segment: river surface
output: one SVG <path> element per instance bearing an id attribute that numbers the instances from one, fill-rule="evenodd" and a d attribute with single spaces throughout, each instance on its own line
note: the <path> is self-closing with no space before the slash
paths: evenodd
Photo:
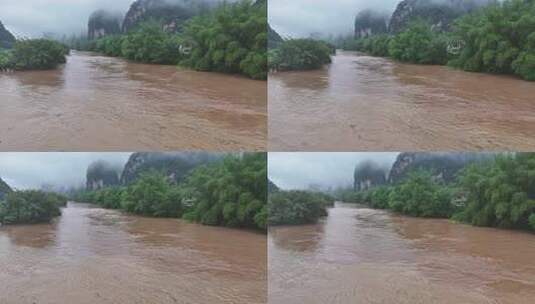
<path id="1" fill-rule="evenodd" d="M 320 70 L 313 71 L 272 73 L 269 78 L 269 142 L 271 150 L 318 150 L 327 151 L 354 150 L 365 151 L 464 150 L 531 150 L 535 149 L 535 83 L 509 77 L 460 71 L 448 67 L 405 64 L 382 58 L 372 57 L 357 53 L 339 51 L 332 64 Z"/>
<path id="2" fill-rule="evenodd" d="M 275 304 L 309 303 L 356 304 L 362 303 L 407 304 L 450 303 L 475 304 L 484 303 L 527 304 L 532 303 L 535 296 L 535 234 L 513 231 L 476 227 L 452 223 L 447 220 L 412 218 L 360 206 L 337 203 L 336 207 L 329 211 L 329 216 L 315 225 L 288 227 L 271 227 L 268 239 L 269 261 L 269 302 Z"/>
<path id="3" fill-rule="evenodd" d="M 124 215 L 118 211 L 99 209 L 86 204 L 71 203 L 63 210 L 63 215 L 52 224 L 0 227 L 0 303 L 5 304 L 95 304 L 128 304 L 145 303 L 156 304 L 179 303 L 183 304 L 215 303 L 230 304 L 267 303 L 267 259 L 266 236 L 252 232 L 191 224 L 175 219 L 156 219 Z"/>
<path id="4" fill-rule="evenodd" d="M 181 70 L 174 66 L 152 65 L 134 63 L 118 58 L 104 57 L 94 53 L 73 52 L 66 64 L 55 70 L 20 72 L 5 74 L 0 73 L 0 150 L 64 150 L 73 151 L 100 150 L 194 150 L 265 150 L 267 134 L 267 85 L 265 81 L 256 81 L 237 76 Z"/>

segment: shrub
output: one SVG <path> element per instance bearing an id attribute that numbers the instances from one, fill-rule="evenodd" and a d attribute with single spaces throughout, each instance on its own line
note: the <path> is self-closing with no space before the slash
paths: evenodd
<path id="1" fill-rule="evenodd" d="M 12 51 L 11 59 L 13 68 L 19 70 L 43 70 L 56 68 L 58 65 L 66 62 L 66 56 L 69 52 L 69 49 L 64 45 L 55 41 L 44 39 L 32 39 L 30 40 L 20 40 L 16 42 Z"/>
<path id="2" fill-rule="evenodd" d="M 61 215 L 60 206 L 66 205 L 66 199 L 62 196 L 41 191 L 32 190 L 28 191 L 17 191 L 8 193 L 4 201 L 0 203 L 0 223 L 5 224 L 39 223 L 51 221 L 54 217 Z"/>

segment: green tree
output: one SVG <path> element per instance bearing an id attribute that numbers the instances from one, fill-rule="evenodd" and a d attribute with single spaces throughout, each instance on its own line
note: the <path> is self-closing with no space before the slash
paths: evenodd
<path id="1" fill-rule="evenodd" d="M 266 3 L 259 5 L 253 5 L 251 1 L 243 0 L 235 3 L 225 3 L 209 14 L 195 17 L 186 23 L 182 36 L 185 42 L 193 47 L 191 54 L 181 61 L 181 65 L 202 71 L 211 71 L 227 73 L 238 73 L 246 75 L 254 79 L 267 79 L 267 24 Z"/>
<path id="2" fill-rule="evenodd" d="M 34 190 L 30 190 L 26 191 L 17 191 L 11 192 L 6 195 L 5 201 L 0 201 L 0 223 L 5 224 L 13 224 L 32 223 L 49 222 L 55 217 L 61 215 L 60 207 L 66 205 L 66 198 L 60 195 Z"/>
<path id="3" fill-rule="evenodd" d="M 268 203 L 269 217 L 268 221 L 270 225 L 294 225 L 314 223 L 318 221 L 319 218 L 327 215 L 327 207 L 332 206 L 334 202 L 334 199 L 322 193 L 317 192 L 292 190 L 293 191 L 278 191 L 270 194 Z"/>
<path id="4" fill-rule="evenodd" d="M 281 71 L 294 70 L 307 70 L 318 69 L 327 64 L 331 63 L 331 56 L 334 52 L 332 47 L 325 42 L 311 39 L 290 39 L 281 43 L 277 49 L 270 50 L 269 55 L 269 68 Z"/>

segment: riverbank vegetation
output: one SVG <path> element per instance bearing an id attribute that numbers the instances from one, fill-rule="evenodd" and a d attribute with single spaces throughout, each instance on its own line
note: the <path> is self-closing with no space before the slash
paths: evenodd
<path id="1" fill-rule="evenodd" d="M 499 155 L 493 160 L 471 164 L 461 171 L 454 182 L 447 184 L 436 179 L 431 172 L 423 171 L 411 172 L 408 177 L 398 184 L 373 188 L 366 191 L 346 193 L 339 198 L 347 202 L 361 203 L 377 209 L 387 209 L 412 216 L 446 218 L 479 226 L 520 229 L 535 230 L 535 153 L 519 153 L 514 155 Z"/>
<path id="2" fill-rule="evenodd" d="M 31 39 L 27 40 L 20 40 L 15 43 L 12 49 L 6 50 L 0 50 L 0 70 L 45 70 L 58 68 L 57 66 L 66 62 L 66 57 L 69 53 L 68 47 L 56 41 L 45 39 Z"/>
<path id="3" fill-rule="evenodd" d="M 375 56 L 388 57 L 401 61 L 422 64 L 430 64 L 447 65 L 467 71 L 517 75 L 523 79 L 535 81 L 535 24 L 535 1 L 506 0 L 501 2 L 497 2 L 467 15 L 460 17 L 454 21 L 450 32 L 440 32 L 433 30 L 431 25 L 422 20 L 414 20 L 407 28 L 395 35 L 388 35 L 384 34 L 358 39 L 347 39 L 340 41 L 338 46 L 343 49 L 361 51 Z"/>
<path id="4" fill-rule="evenodd" d="M 256 5 L 247 0 L 243 0 L 233 3 L 225 3 L 207 14 L 195 16 L 182 25 L 180 32 L 175 33 L 166 31 L 160 21 L 152 20 L 141 24 L 126 34 L 106 36 L 94 41 L 88 41 L 84 38 L 71 40 L 71 46 L 82 50 L 97 51 L 109 56 L 123 57 L 130 60 L 146 63 L 178 65 L 196 70 L 236 74 L 241 74 L 253 79 L 267 79 L 267 27 L 266 4 Z"/>
<path id="5" fill-rule="evenodd" d="M 279 190 L 270 193 L 268 203 L 268 219 L 269 225 L 292 225 L 309 224 L 317 222 L 320 218 L 328 215 L 327 208 L 334 206 L 334 198 L 329 195 L 320 192 L 304 191 L 297 190 L 285 191 Z"/>
<path id="6" fill-rule="evenodd" d="M 277 48 L 269 50 L 268 57 L 268 66 L 270 70 L 280 71 L 301 70 L 309 70 L 318 69 L 325 65 L 332 62 L 331 55 L 333 55 L 336 51 L 334 47 L 326 42 L 312 39 L 288 39 L 280 43 Z"/>
<path id="7" fill-rule="evenodd" d="M 207 225 L 267 230 L 267 186 L 266 182 L 267 166 L 267 157 L 265 153 L 246 153 L 242 156 L 228 156 L 217 162 L 195 168 L 183 181 L 178 184 L 173 183 L 168 177 L 157 171 L 146 172 L 131 185 L 120 187 L 110 187 L 95 191 L 85 191 L 77 194 L 72 198 L 78 201 L 97 204 L 105 208 L 120 209 L 124 211 L 147 216 L 181 218 Z"/>
<path id="8" fill-rule="evenodd" d="M 15 191 L 7 193 L 3 201 L 0 201 L 0 224 L 6 225 L 9 224 L 26 224 L 48 222 L 52 220 L 53 218 L 61 215 L 60 207 L 66 206 L 67 202 L 67 198 L 63 195 L 35 190 L 28 190 L 26 191 Z"/>

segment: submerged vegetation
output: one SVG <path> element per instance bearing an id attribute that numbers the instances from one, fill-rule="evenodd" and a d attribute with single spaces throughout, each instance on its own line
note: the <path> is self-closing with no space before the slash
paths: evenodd
<path id="1" fill-rule="evenodd" d="M 32 190 L 26 191 L 15 191 L 7 193 L 3 201 L 0 201 L 0 224 L 13 224 L 36 223 L 49 222 L 55 217 L 61 215 L 60 207 L 64 207 L 67 203 L 67 199 L 65 196 L 54 193 Z"/>
<path id="2" fill-rule="evenodd" d="M 327 216 L 327 208 L 334 205 L 334 198 L 326 194 L 320 192 L 302 191 L 295 190 L 289 191 L 283 191 L 279 190 L 269 194 L 269 200 L 268 204 L 269 208 L 269 225 L 294 225 L 316 223 L 320 217 Z"/>
<path id="3" fill-rule="evenodd" d="M 268 65 L 270 70 L 284 71 L 295 70 L 309 70 L 321 68 L 323 65 L 331 63 L 331 55 L 335 53 L 334 47 L 323 41 L 308 39 L 290 39 L 282 42 L 278 45 L 278 47 L 269 51 Z"/>
<path id="4" fill-rule="evenodd" d="M 191 171 L 183 181 L 177 184 L 173 183 L 167 176 L 157 171 L 149 171 L 144 173 L 134 182 L 127 186 L 105 188 L 95 191 L 86 191 L 75 195 L 74 200 L 98 204 L 105 208 L 119 209 L 140 215 L 160 217 L 183 218 L 203 224 L 241 228 L 267 229 L 267 186 L 266 182 L 267 166 L 267 157 L 265 153 L 246 153 L 242 156 L 228 156 L 220 161 L 197 167 Z"/>
<path id="5" fill-rule="evenodd" d="M 20 40 L 14 43 L 13 48 L 8 50 L 0 50 L 0 70 L 10 69 L 15 70 L 44 70 L 57 68 L 58 65 L 66 62 L 66 56 L 68 55 L 69 51 L 68 47 L 56 41 L 45 39 L 30 39 L 28 40 Z"/>
<path id="6" fill-rule="evenodd" d="M 373 188 L 369 190 L 344 194 L 340 199 L 349 202 L 366 204 L 374 208 L 390 210 L 413 216 L 428 217 L 448 218 L 478 226 L 523 229 L 530 229 L 535 231 L 535 153 L 519 153 L 514 155 L 500 155 L 489 161 L 471 164 L 461 171 L 453 183 L 445 183 L 437 180 L 431 172 L 419 170 L 411 172 L 408 177 L 394 185 Z"/>
<path id="7" fill-rule="evenodd" d="M 535 80 L 535 17 L 535 1 L 511 0 L 506 0 L 501 2 L 497 2 L 455 20 L 452 25 L 452 30 L 448 32 L 433 31 L 432 26 L 423 20 L 415 20 L 402 31 L 394 35 L 383 34 L 357 39 L 347 39 L 340 42 L 339 47 L 349 50 L 355 50 L 365 52 L 375 56 L 388 57 L 401 61 L 422 64 L 432 64 L 447 65 L 468 71 L 507 74 L 513 74 L 527 80 Z"/>
<path id="8" fill-rule="evenodd" d="M 123 57 L 132 60 L 146 63 L 179 65 L 201 71 L 209 71 L 244 75 L 254 79 L 267 79 L 267 27 L 266 4 L 260 5 L 253 5 L 251 1 L 244 0 L 233 3 L 225 3 L 206 14 L 193 17 L 184 24 L 181 31 L 176 33 L 166 31 L 159 20 L 153 20 L 142 23 L 137 27 L 123 35 L 109 35 L 93 41 L 81 39 L 75 39 L 71 41 L 71 46 L 78 49 L 96 51 L 101 52 L 109 56 Z"/>

